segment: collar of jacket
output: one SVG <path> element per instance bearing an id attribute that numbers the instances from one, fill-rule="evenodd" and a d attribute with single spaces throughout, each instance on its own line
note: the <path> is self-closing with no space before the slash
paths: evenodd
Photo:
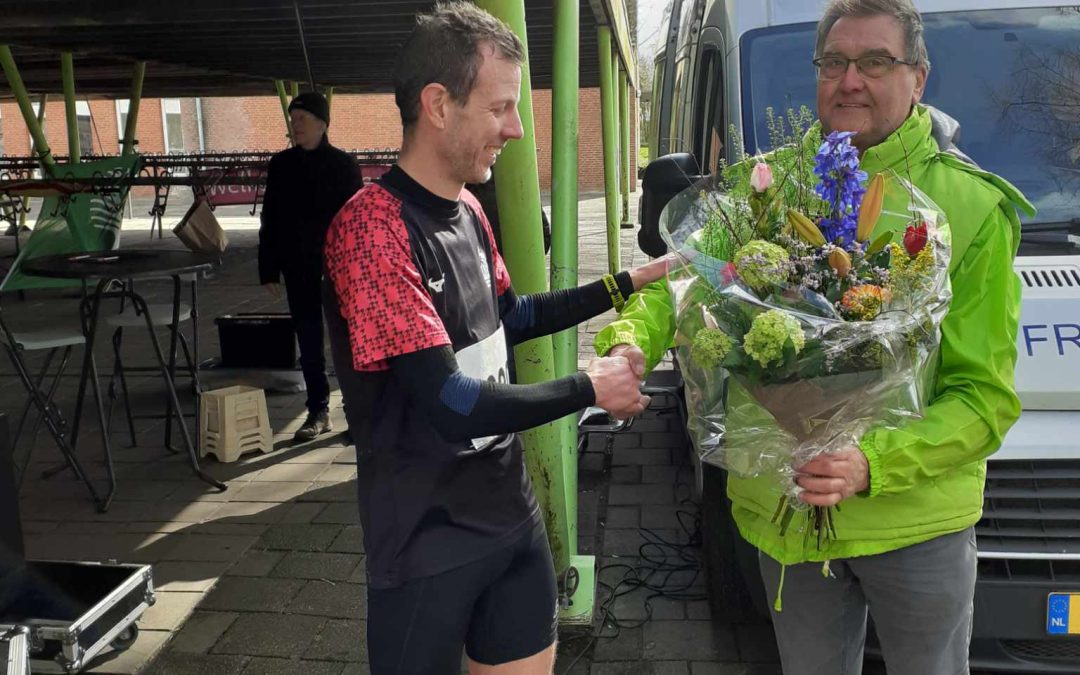
<path id="1" fill-rule="evenodd" d="M 938 154 L 939 149 L 932 136 L 932 122 L 930 113 L 925 106 L 916 105 L 905 123 L 879 144 L 867 149 L 860 159 L 861 168 L 871 175 L 890 169 L 902 176 L 907 174 L 907 166 L 916 166 L 925 163 Z"/>

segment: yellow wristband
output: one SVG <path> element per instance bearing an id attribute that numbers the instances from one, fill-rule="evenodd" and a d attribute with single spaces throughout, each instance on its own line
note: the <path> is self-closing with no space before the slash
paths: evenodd
<path id="1" fill-rule="evenodd" d="M 607 274 L 602 277 L 602 281 L 609 294 L 614 309 L 620 313 L 625 303 L 625 300 L 613 275 Z"/>

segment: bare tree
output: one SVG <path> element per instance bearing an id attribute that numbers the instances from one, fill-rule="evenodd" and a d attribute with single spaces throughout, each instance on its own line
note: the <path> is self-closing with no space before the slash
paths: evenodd
<path id="1" fill-rule="evenodd" d="M 1032 142 L 1032 152 L 1037 152 L 1047 163 L 1062 190 L 1066 189 L 1064 183 L 1071 183 L 1069 193 L 1080 189 L 1080 46 L 1042 48 L 1026 46 L 1018 51 L 1015 69 L 1010 74 L 1009 85 L 994 94 L 994 100 L 1000 107 L 1002 120 Z M 1073 21 L 1080 15 L 1080 7 L 1058 8 L 1059 13 Z"/>

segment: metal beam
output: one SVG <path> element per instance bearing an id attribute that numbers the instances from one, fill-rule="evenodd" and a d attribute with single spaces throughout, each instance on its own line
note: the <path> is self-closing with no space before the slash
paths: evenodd
<path id="1" fill-rule="evenodd" d="M 142 94 L 142 90 L 146 66 L 145 62 L 141 61 L 135 64 L 132 77 L 131 92 L 129 97 L 128 110 L 123 141 L 122 155 L 127 156 L 135 153 L 137 121 Z"/>
<path id="2" fill-rule="evenodd" d="M 617 177 L 618 165 L 617 145 L 618 131 L 617 92 L 614 72 L 616 59 L 612 51 L 612 34 L 609 26 L 599 26 L 598 31 L 598 38 L 601 80 L 600 84 L 601 94 L 602 140 L 605 187 L 605 200 L 608 265 L 610 273 L 614 274 L 621 270 L 620 252 L 620 223 L 618 207 L 618 181 Z"/>
<path id="3" fill-rule="evenodd" d="M 70 162 L 75 165 L 81 161 L 81 152 L 75 93 L 73 62 L 73 56 L 71 52 L 62 52 L 61 57 L 61 68 L 63 81 L 66 121 Z"/>
<path id="4" fill-rule="evenodd" d="M 621 222 L 621 229 L 633 229 L 633 224 L 630 219 L 630 195 L 631 178 L 630 174 L 631 164 L 630 158 L 631 131 L 629 101 L 629 79 L 626 73 L 620 69 L 617 75 L 619 100 L 620 160 Z"/>
<path id="5" fill-rule="evenodd" d="M 593 9 L 597 24 L 609 26 L 612 32 L 612 38 L 617 56 L 628 75 L 631 87 L 636 89 L 637 67 L 636 55 L 631 38 L 631 32 L 625 5 L 626 0 L 590 0 L 590 4 Z"/>
<path id="6" fill-rule="evenodd" d="M 554 32 L 555 44 L 553 70 L 552 109 L 552 194 L 551 289 L 556 290 L 576 287 L 578 283 L 578 177 L 579 87 L 578 67 L 579 57 L 579 4 L 577 0 L 554 0 L 555 21 Z M 577 372 L 578 346 L 577 327 L 553 335 L 556 374 L 561 378 Z"/>
<path id="7" fill-rule="evenodd" d="M 504 256 L 516 288 L 523 293 L 544 292 L 548 287 L 543 245 L 541 207 L 529 64 L 527 60 L 522 69 L 521 95 L 518 109 L 524 131 L 523 139 L 508 143 L 495 167 L 497 201 L 502 229 Z M 572 434 L 573 421 L 570 417 L 521 433 L 525 448 L 525 457 L 536 496 L 542 508 L 557 573 L 564 574 L 575 561 L 577 537 L 576 506 L 576 445 L 564 443 Z M 516 374 L 518 382 L 525 384 L 550 380 L 556 376 L 551 338 L 546 335 L 515 347 Z M 524 0 L 479 0 L 475 3 L 507 23 L 528 49 Z"/>
<path id="8" fill-rule="evenodd" d="M 316 91 L 316 85 L 311 65 L 307 41 L 305 37 L 303 16 L 299 4 L 298 0 L 293 0 L 293 4 L 295 12 L 297 29 L 299 34 L 300 43 L 305 62 L 306 70 L 308 77 L 308 83 L 312 91 Z"/>
<path id="9" fill-rule="evenodd" d="M 552 104 L 552 217 L 551 286 L 553 290 L 572 288 L 578 286 L 578 189 L 579 79 L 580 57 L 579 32 L 580 21 L 578 0 L 554 0 Z M 567 525 L 562 526 L 568 543 L 568 564 L 576 570 L 579 582 L 560 615 L 562 623 L 591 624 L 595 599 L 596 566 L 594 557 L 577 555 L 576 528 L 570 529 L 578 520 L 577 432 L 575 416 L 571 416 L 558 422 L 559 445 L 562 449 L 560 465 L 551 468 L 561 470 Z M 578 327 L 573 327 L 552 336 L 555 372 L 557 377 L 566 377 L 578 372 Z"/>
<path id="10" fill-rule="evenodd" d="M 290 145 L 294 145 L 295 141 L 291 125 L 291 120 L 288 109 L 289 103 L 289 98 L 287 94 L 284 82 L 278 79 L 275 84 L 284 117 L 287 134 Z"/>
<path id="11" fill-rule="evenodd" d="M 40 161 L 45 169 L 51 174 L 55 165 L 55 161 L 48 146 L 41 124 L 34 112 L 29 96 L 19 72 L 10 49 L 7 45 L 0 45 L 0 65 L 15 97 L 27 127 L 30 133 Z M 44 94 L 40 110 L 44 113 Z"/>

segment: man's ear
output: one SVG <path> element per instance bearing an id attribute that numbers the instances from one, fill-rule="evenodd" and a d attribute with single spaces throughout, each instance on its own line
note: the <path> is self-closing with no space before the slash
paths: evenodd
<path id="1" fill-rule="evenodd" d="M 446 129 L 448 109 L 452 103 L 448 90 L 440 83 L 430 83 L 424 87 L 420 94 L 420 117 L 424 118 L 436 129 Z"/>
<path id="2" fill-rule="evenodd" d="M 924 92 L 928 76 L 928 69 L 923 65 L 915 69 L 915 85 L 913 93 L 912 105 L 919 103 Z"/>

